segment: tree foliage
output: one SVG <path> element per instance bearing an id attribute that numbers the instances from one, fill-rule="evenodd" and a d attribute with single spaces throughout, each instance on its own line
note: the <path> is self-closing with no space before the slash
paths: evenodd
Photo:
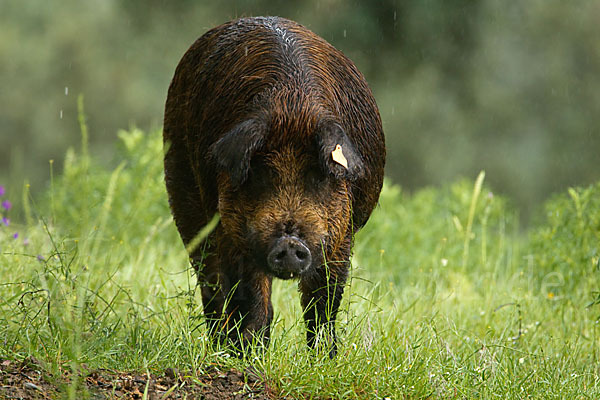
<path id="1" fill-rule="evenodd" d="M 7 1 L 0 3 L 0 74 L 4 79 L 0 97 L 0 123 L 4 145 L 0 149 L 0 176 L 1 180 L 30 178 L 36 191 L 49 175 L 48 159 L 60 159 L 66 147 L 77 141 L 76 96 L 84 94 L 91 133 L 91 144 L 108 159 L 117 130 L 135 124 L 146 129 L 160 126 L 166 92 L 176 64 L 187 47 L 206 30 L 234 17 L 256 15 L 280 15 L 299 21 L 345 52 L 365 74 L 379 103 L 389 146 L 388 177 L 408 188 L 449 181 L 461 174 L 472 179 L 481 169 L 486 169 L 489 185 L 514 197 L 525 213 L 542 198 L 569 185 L 588 184 L 600 178 L 600 135 L 599 92 L 600 88 L 600 26 L 594 19 L 600 10 L 597 1 L 566 2 L 554 0 L 505 3 L 493 0 L 469 1 L 330 0 L 295 2 L 276 0 L 248 0 L 215 2 L 150 0 L 62 1 L 58 3 L 33 0 L 25 2 Z"/>

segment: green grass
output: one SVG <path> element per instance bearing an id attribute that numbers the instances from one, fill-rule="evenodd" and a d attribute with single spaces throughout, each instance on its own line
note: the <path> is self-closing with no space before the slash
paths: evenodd
<path id="1" fill-rule="evenodd" d="M 211 365 L 242 370 L 250 366 L 262 375 L 274 394 L 296 398 L 401 398 L 520 399 L 524 398 L 589 399 L 600 397 L 598 309 L 600 237 L 600 184 L 568 191 L 548 201 L 538 224 L 523 234 L 517 223 L 517 216 L 507 200 L 489 191 L 481 175 L 476 181 L 464 180 L 441 188 L 427 188 L 410 195 L 386 181 L 379 205 L 366 227 L 357 235 L 350 283 L 346 290 L 337 327 L 340 338 L 339 356 L 333 360 L 307 352 L 297 290 L 293 282 L 277 281 L 274 286 L 275 321 L 270 349 L 256 352 L 240 360 L 211 345 L 205 335 L 199 294 L 183 247 L 170 217 L 162 175 L 162 146 L 159 131 L 147 135 L 136 129 L 120 133 L 119 164 L 113 171 L 99 165 L 86 148 L 68 151 L 63 172 L 53 178 L 47 193 L 32 200 L 25 186 L 20 204 L 26 223 L 0 227 L 0 358 L 19 360 L 32 356 L 41 361 L 49 372 L 78 371 L 81 366 L 129 371 L 161 371 L 168 367 L 203 372 Z M 75 399 L 83 395 L 75 380 L 67 387 L 66 396 Z M 7 188 L 14 200 L 17 188 Z"/>

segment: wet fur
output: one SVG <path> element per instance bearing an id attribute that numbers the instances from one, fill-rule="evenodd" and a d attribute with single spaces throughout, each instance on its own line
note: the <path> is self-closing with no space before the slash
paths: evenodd
<path id="1" fill-rule="evenodd" d="M 209 238 L 189 255 L 197 272 L 210 333 L 217 338 L 221 333 L 233 340 L 250 339 L 260 332 L 259 337 L 268 340 L 273 311 L 270 298 L 273 277 L 266 267 L 265 253 L 280 235 L 292 233 L 304 239 L 313 256 L 311 270 L 300 277 L 299 286 L 308 329 L 307 338 L 310 345 L 315 345 L 315 337 L 322 331 L 335 354 L 335 318 L 347 276 L 354 232 L 364 225 L 376 203 L 382 185 L 385 149 L 380 117 L 373 97 L 363 77 L 350 60 L 322 39 L 300 25 L 280 17 L 238 19 L 210 30 L 193 44 L 180 61 L 169 89 L 164 119 L 165 177 L 172 212 L 183 241 L 188 244 L 217 211 L 222 220 Z M 350 164 L 347 169 L 331 160 L 331 151 L 340 143 Z"/>

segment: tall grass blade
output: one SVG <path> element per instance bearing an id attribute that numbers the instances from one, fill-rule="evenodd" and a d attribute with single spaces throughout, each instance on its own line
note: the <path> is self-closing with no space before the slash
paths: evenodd
<path id="1" fill-rule="evenodd" d="M 203 240 L 207 238 L 210 234 L 216 227 L 220 220 L 220 216 L 219 213 L 215 213 L 215 214 L 209 223 L 200 230 L 193 240 L 190 241 L 186 247 L 187 252 L 190 254 L 197 249 L 197 247 L 201 244 Z"/>
<path id="2" fill-rule="evenodd" d="M 479 174 L 474 185 L 468 217 L 464 240 L 463 251 L 463 255 L 462 260 L 463 268 L 466 268 L 468 260 L 469 252 L 469 245 L 472 238 L 472 230 L 473 222 L 475 214 L 477 202 L 481 192 L 481 190 L 485 176 L 485 171 L 482 170 Z"/>

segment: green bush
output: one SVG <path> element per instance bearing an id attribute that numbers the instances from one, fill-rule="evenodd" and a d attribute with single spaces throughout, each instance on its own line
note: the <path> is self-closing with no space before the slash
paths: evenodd
<path id="1" fill-rule="evenodd" d="M 543 224 L 532 231 L 529 249 L 534 268 L 542 284 L 550 285 L 555 292 L 547 291 L 550 296 L 560 294 L 570 298 L 574 301 L 579 300 L 572 297 L 579 292 L 575 289 L 583 287 L 590 291 L 598 290 L 598 276 L 600 249 L 600 182 L 584 188 L 570 188 L 567 194 L 556 195 L 545 204 L 544 211 L 545 220 Z"/>
<path id="2" fill-rule="evenodd" d="M 170 217 L 164 185 L 164 177 L 162 169 L 162 138 L 160 130 L 145 134 L 136 128 L 130 131 L 120 131 L 118 135 L 120 140 L 119 149 L 117 153 L 118 167 L 112 171 L 102 167 L 90 157 L 85 149 L 78 155 L 73 148 L 68 150 L 64 164 L 64 170 L 61 176 L 53 181 L 44 201 L 40 205 L 42 214 L 51 215 L 57 226 L 73 237 L 80 237 L 86 233 L 101 232 L 103 236 L 102 241 L 121 240 L 135 246 L 146 240 L 153 227 L 163 225 Z"/>
<path id="3" fill-rule="evenodd" d="M 404 280 L 410 280 L 423 272 L 446 270 L 483 276 L 487 272 L 492 271 L 511 257 L 507 243 L 507 235 L 513 235 L 517 226 L 515 213 L 508 207 L 505 199 L 492 193 L 483 183 L 483 172 L 476 184 L 466 179 L 440 188 L 427 188 L 410 195 L 406 193 L 398 186 L 386 181 L 380 199 L 380 204 L 374 212 L 368 225 L 357 235 L 356 264 L 360 266 L 364 258 L 374 260 L 379 259 L 382 265 L 393 265 L 392 274 L 385 270 L 385 279 L 398 283 Z"/>

